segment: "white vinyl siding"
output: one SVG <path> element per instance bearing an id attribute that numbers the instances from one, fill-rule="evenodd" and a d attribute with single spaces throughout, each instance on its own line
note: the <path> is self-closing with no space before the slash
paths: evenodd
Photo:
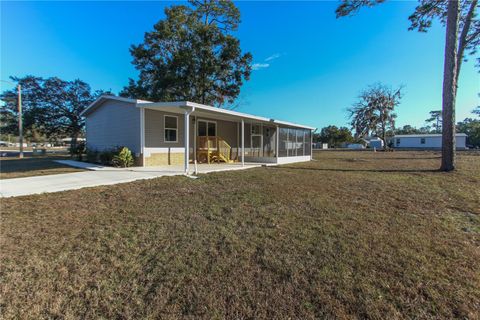
<path id="1" fill-rule="evenodd" d="M 123 146 L 127 147 L 134 153 L 140 153 L 140 109 L 136 107 L 135 103 L 131 103 L 112 100 L 105 102 L 86 117 L 86 132 L 87 148 L 99 151 L 112 149 L 116 147 Z"/>
<path id="2" fill-rule="evenodd" d="M 145 109 L 145 148 L 178 148 L 183 147 L 184 127 L 184 116 L 177 114 L 154 110 L 149 109 Z M 164 115 L 178 117 L 177 126 L 177 142 L 165 142 L 165 123 Z"/>
<path id="3" fill-rule="evenodd" d="M 395 142 L 394 146 L 397 148 L 402 148 L 439 149 L 442 147 L 442 139 L 441 135 L 437 135 L 433 136 L 426 135 L 422 137 L 421 135 L 416 135 L 408 136 L 404 135 L 399 137 L 398 136 L 394 137 L 394 142 Z M 461 149 L 466 148 L 466 137 L 463 135 L 456 134 L 456 148 Z"/>

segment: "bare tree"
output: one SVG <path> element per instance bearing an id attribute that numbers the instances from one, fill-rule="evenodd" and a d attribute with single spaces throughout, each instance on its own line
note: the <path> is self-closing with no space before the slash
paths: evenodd
<path id="1" fill-rule="evenodd" d="M 365 137 L 374 134 L 378 137 L 381 137 L 384 142 L 384 149 L 388 149 L 386 141 L 388 131 L 393 131 L 395 126 L 395 120 L 397 116 L 394 112 L 395 107 L 399 105 L 402 96 L 401 91 L 401 87 L 395 90 L 385 85 L 379 83 L 370 86 L 365 90 L 360 93 L 358 102 L 354 103 L 352 107 L 348 109 L 351 120 L 351 125 L 357 138 Z"/>

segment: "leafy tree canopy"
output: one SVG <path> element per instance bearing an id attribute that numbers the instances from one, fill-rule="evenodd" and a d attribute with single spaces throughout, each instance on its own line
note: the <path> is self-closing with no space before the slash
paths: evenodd
<path id="1" fill-rule="evenodd" d="M 54 77 L 43 79 L 45 78 L 28 75 L 22 78 L 16 77 L 11 77 L 11 80 L 22 86 L 22 97 L 23 123 L 25 132 L 33 138 L 37 135 L 46 135 L 51 139 L 68 136 L 75 140 L 81 133 L 84 127 L 84 120 L 80 115 L 82 111 L 100 95 L 106 93 L 102 91 L 93 92 L 88 84 L 80 80 L 67 81 Z M 0 99 L 5 103 L 0 109 L 0 121 L 2 124 L 2 133 L 18 134 L 18 104 L 17 89 L 15 89 L 5 91 L 0 94 Z"/>
<path id="2" fill-rule="evenodd" d="M 318 142 L 327 143 L 329 147 L 339 147 L 342 143 L 347 142 L 353 142 L 354 140 L 351 132 L 348 128 L 344 127 L 339 127 L 332 125 L 322 128 L 320 133 L 318 136 Z"/>
<path id="3" fill-rule="evenodd" d="M 480 107 L 477 107 L 471 112 L 478 117 L 476 118 L 467 118 L 460 122 L 458 122 L 456 128 L 458 132 L 467 134 L 467 145 L 476 148 L 480 148 L 480 118 L 478 118 L 480 115 Z"/>
<path id="4" fill-rule="evenodd" d="M 146 33 L 142 44 L 132 46 L 130 50 L 133 57 L 133 63 L 139 72 L 139 77 L 137 81 L 130 79 L 129 84 L 119 95 L 155 101 L 165 101 L 186 100 L 218 106 L 222 106 L 226 103 L 233 103 L 238 96 L 244 80 L 248 80 L 251 72 L 252 55 L 248 53 L 242 53 L 240 47 L 240 41 L 231 34 L 237 30 L 240 19 L 240 12 L 231 1 L 197 0 L 190 0 L 188 6 L 182 5 L 176 5 L 165 9 L 165 18 L 154 25 L 154 30 Z"/>

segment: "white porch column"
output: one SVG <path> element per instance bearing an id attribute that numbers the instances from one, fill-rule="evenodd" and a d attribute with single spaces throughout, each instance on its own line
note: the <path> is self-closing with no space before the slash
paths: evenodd
<path id="1" fill-rule="evenodd" d="M 242 165 L 243 167 L 245 163 L 244 162 L 245 155 L 244 144 L 244 119 L 242 119 L 241 124 L 241 140 L 242 150 L 241 157 L 242 161 Z"/>
<path id="2" fill-rule="evenodd" d="M 141 107 L 143 108 L 140 108 L 140 145 L 141 145 L 140 149 L 142 160 L 142 166 L 145 167 L 145 108 Z"/>
<path id="3" fill-rule="evenodd" d="M 276 157 L 276 161 L 278 164 L 279 154 L 279 134 L 280 134 L 279 130 L 279 126 L 276 126 L 276 144 L 275 148 L 276 152 L 275 151 Z"/>
<path id="4" fill-rule="evenodd" d="M 314 131 L 312 130 L 310 130 L 310 160 L 313 160 L 313 135 Z"/>
<path id="5" fill-rule="evenodd" d="M 185 111 L 184 122 L 184 170 L 185 174 L 189 174 L 189 123 L 190 115 L 191 111 L 186 110 L 188 111 Z"/>
<path id="6" fill-rule="evenodd" d="M 197 125 L 197 117 L 195 114 L 194 119 L 194 124 L 193 128 L 194 132 L 194 145 L 193 149 L 194 159 L 194 163 L 196 163 L 197 159 L 197 130 L 198 132 Z"/>

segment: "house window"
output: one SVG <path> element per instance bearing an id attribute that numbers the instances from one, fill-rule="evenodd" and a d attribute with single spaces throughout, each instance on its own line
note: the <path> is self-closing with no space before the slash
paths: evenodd
<path id="1" fill-rule="evenodd" d="M 165 142 L 177 142 L 178 121 L 178 117 L 174 116 L 169 116 L 165 115 L 164 118 L 164 136 Z"/>
<path id="2" fill-rule="evenodd" d="M 425 144 L 425 138 L 421 138 L 420 141 L 421 144 Z"/>
<path id="3" fill-rule="evenodd" d="M 397 138 L 396 141 L 396 145 L 399 146 L 400 144 L 400 138 Z"/>
<path id="4" fill-rule="evenodd" d="M 210 121 L 199 120 L 198 123 L 198 128 L 197 132 L 198 136 L 208 136 L 212 137 L 216 136 L 216 122 Z"/>

